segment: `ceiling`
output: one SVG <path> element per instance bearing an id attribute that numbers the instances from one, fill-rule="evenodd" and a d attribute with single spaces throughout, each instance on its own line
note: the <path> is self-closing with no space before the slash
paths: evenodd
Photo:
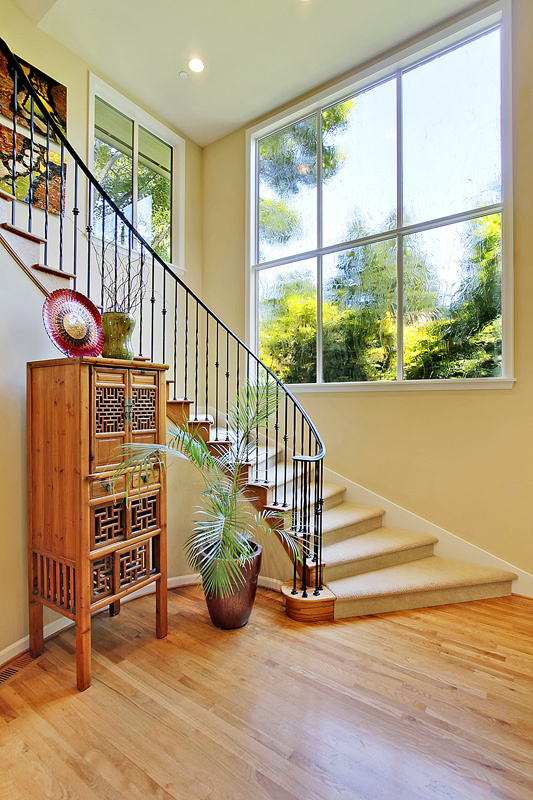
<path id="1" fill-rule="evenodd" d="M 254 119 L 436 23 L 473 4 L 470 0 L 188 0 L 19 0 L 15 1 L 40 28 L 85 60 L 100 77 L 113 83 L 156 115 L 203 147 Z M 205 62 L 205 71 L 197 75 L 188 69 L 188 60 L 197 55 Z M 180 71 L 188 72 L 187 80 L 179 77 Z"/>

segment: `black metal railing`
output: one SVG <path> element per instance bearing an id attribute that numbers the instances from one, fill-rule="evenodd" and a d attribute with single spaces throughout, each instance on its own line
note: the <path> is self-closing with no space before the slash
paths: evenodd
<path id="1" fill-rule="evenodd" d="M 6 43 L 0 39 L 0 47 L 6 58 L 14 86 L 12 108 L 0 108 L 1 115 L 12 119 L 12 157 L 11 194 L 19 197 L 21 183 L 28 187 L 21 203 L 12 202 L 11 224 L 46 239 L 43 257 L 46 265 L 74 275 L 74 286 L 104 311 L 124 310 L 133 313 L 136 319 L 135 346 L 139 357 L 164 363 L 169 359 L 170 400 L 189 399 L 193 421 L 214 417 L 213 440 L 222 442 L 229 435 L 225 420 L 230 405 L 246 380 L 267 380 L 275 384 L 275 397 L 270 420 L 257 433 L 251 467 L 252 485 L 268 489 L 267 505 L 289 514 L 291 530 L 298 534 L 302 545 L 302 557 L 294 563 L 293 594 L 319 594 L 322 589 L 322 527 L 324 443 L 300 403 L 255 354 L 201 301 L 137 231 L 85 165 L 39 97 Z M 31 106 L 20 107 L 18 97 L 22 89 Z M 37 112 L 41 121 L 38 132 L 34 124 Z"/>

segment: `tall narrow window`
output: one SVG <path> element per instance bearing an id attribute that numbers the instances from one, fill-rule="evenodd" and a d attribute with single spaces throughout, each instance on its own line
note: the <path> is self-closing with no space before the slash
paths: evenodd
<path id="1" fill-rule="evenodd" d="M 330 383 L 502 377 L 502 147 L 501 30 L 494 22 L 490 28 L 428 56 L 411 58 L 340 101 L 324 102 L 301 119 L 254 138 L 257 169 L 254 281 L 259 356 L 287 383 Z"/>
<path id="2" fill-rule="evenodd" d="M 97 179 L 120 210 L 163 260 L 170 262 L 176 255 L 175 231 L 177 227 L 173 222 L 177 160 L 175 156 L 177 147 L 183 144 L 181 139 L 154 121 L 151 126 L 149 116 L 141 112 L 135 113 L 137 108 L 118 96 L 118 103 L 110 101 L 109 86 L 104 89 L 105 98 L 98 96 L 98 85 L 94 97 L 94 137 L 93 170 Z M 94 212 L 95 231 L 103 231 L 107 239 L 115 236 L 115 219 L 100 198 Z M 118 224 L 118 239 L 124 246 L 128 245 L 126 226 Z"/>

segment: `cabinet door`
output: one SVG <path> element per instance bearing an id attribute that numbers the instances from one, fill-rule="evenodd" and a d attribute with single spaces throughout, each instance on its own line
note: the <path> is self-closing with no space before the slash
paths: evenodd
<path id="1" fill-rule="evenodd" d="M 154 444 L 158 442 L 159 418 L 159 408 L 158 385 L 159 375 L 157 371 L 141 370 L 131 370 L 129 376 L 131 405 L 128 417 L 131 424 L 129 438 L 130 442 Z"/>
<path id="2" fill-rule="evenodd" d="M 91 400 L 92 404 L 91 423 L 91 461 L 89 471 L 94 472 L 116 467 L 122 459 L 120 447 L 128 442 L 125 410 L 128 394 L 128 375 L 127 370 L 94 367 L 92 371 L 91 384 Z"/>

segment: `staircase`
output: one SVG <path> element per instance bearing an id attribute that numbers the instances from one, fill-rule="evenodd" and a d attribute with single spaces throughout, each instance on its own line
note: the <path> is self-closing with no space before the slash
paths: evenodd
<path id="1" fill-rule="evenodd" d="M 475 565 L 457 560 L 435 556 L 434 547 L 438 540 L 435 536 L 384 526 L 385 511 L 380 508 L 345 502 L 345 486 L 327 482 L 323 484 L 322 528 L 323 532 L 322 565 L 323 590 L 316 596 L 311 589 L 304 598 L 299 583 L 295 595 L 293 580 L 282 586 L 288 616 L 297 621 L 315 622 L 511 595 L 512 583 L 518 576 L 508 571 Z M 167 415 L 176 426 L 187 423 L 214 453 L 220 452 L 224 445 L 225 430 L 216 427 L 213 416 L 201 413 L 196 421 L 190 413 L 191 401 L 168 399 Z M 248 491 L 256 507 L 276 509 L 272 486 L 267 479 L 283 454 L 270 443 L 264 443 L 258 465 L 248 467 Z M 292 474 L 289 470 L 285 486 L 278 486 L 278 494 L 290 499 L 292 495 Z M 315 564 L 310 557 L 307 564 L 307 579 L 312 586 L 315 582 Z M 301 580 L 303 570 L 299 567 L 298 574 Z"/>
<path id="2" fill-rule="evenodd" d="M 23 86 L 31 100 L 31 125 L 29 134 L 31 154 L 35 143 L 50 149 L 51 137 L 60 159 L 60 215 L 48 207 L 49 179 L 46 172 L 45 208 L 32 208 L 32 169 L 26 202 L 15 201 L 16 174 L 12 175 L 12 193 L 0 189 L 0 243 L 45 295 L 58 286 L 77 289 L 102 308 L 107 289 L 106 278 L 112 274 L 128 287 L 127 310 L 136 305 L 136 348 L 139 359 L 169 363 L 168 417 L 177 425 L 187 424 L 217 454 L 226 446 L 226 431 L 220 421 L 247 380 L 268 380 L 274 384 L 276 392 L 271 422 L 258 431 L 256 449 L 246 469 L 249 499 L 258 507 L 290 513 L 290 530 L 298 537 L 307 556 L 293 564 L 293 581 L 282 586 L 288 616 L 300 621 L 320 621 L 510 594 L 514 573 L 484 568 L 432 555 L 436 538 L 383 526 L 384 510 L 345 502 L 345 487 L 324 482 L 323 462 L 326 450 L 317 430 L 297 400 L 244 343 L 196 296 L 138 233 L 93 176 L 52 119 L 4 41 L 0 45 L 13 72 L 15 85 Z M 46 136 L 33 130 L 34 103 L 46 122 Z M 130 298 L 131 275 L 139 276 L 140 297 Z M 17 152 L 17 125 L 12 126 L 13 152 Z"/>

